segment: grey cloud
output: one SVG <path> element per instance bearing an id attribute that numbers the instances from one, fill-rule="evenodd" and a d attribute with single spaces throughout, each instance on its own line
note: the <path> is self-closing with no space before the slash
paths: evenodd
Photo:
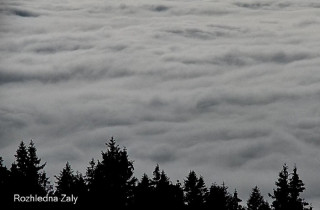
<path id="1" fill-rule="evenodd" d="M 0 142 L 0 147 L 2 148 L 6 148 L 6 146 L 10 145 L 12 141 L 13 141 L 15 137 L 14 133 L 15 133 L 17 129 L 22 129 L 26 127 L 27 126 L 27 122 L 25 120 L 21 119 L 21 114 L 19 117 L 19 114 L 10 113 L 10 111 L 4 109 L 0 109 L 0 116 L 1 114 L 0 123 L 0 137 L 1 141 Z"/>
<path id="2" fill-rule="evenodd" d="M 241 151 L 239 153 L 241 158 L 251 160 L 255 159 L 255 160 L 259 158 L 263 158 L 265 156 L 269 153 L 270 153 L 270 149 L 269 151 L 264 145 L 249 145 L 249 146 L 245 148 Z"/>
<path id="3" fill-rule="evenodd" d="M 168 145 L 158 145 L 148 149 L 148 153 L 147 151 L 141 153 L 138 157 L 144 159 L 149 159 L 153 161 L 154 163 L 165 164 L 172 161 L 176 160 L 177 156 L 177 151 L 175 151 Z"/>
<path id="4" fill-rule="evenodd" d="M 287 64 L 299 61 L 308 59 L 312 59 L 316 57 L 313 53 L 299 52 L 292 53 L 279 51 L 279 52 L 266 53 L 259 51 L 261 52 L 250 53 L 238 51 L 231 51 L 221 55 L 213 57 L 201 58 L 200 59 L 196 58 L 188 58 L 170 57 L 166 57 L 165 60 L 170 62 L 174 61 L 183 63 L 184 64 L 209 64 L 218 65 L 237 66 L 241 67 L 251 65 L 255 65 L 263 63 Z"/>
<path id="5" fill-rule="evenodd" d="M 235 168 L 239 168 L 244 167 L 244 165 L 251 161 L 256 161 L 261 158 L 264 158 L 271 153 L 269 149 L 266 148 L 262 145 L 249 145 L 245 148 L 243 148 L 234 154 L 231 153 L 231 154 L 226 155 L 223 157 L 223 161 L 230 167 Z"/>
<path id="6" fill-rule="evenodd" d="M 172 150 L 166 147 L 162 148 L 156 148 L 153 152 L 151 156 L 151 160 L 152 160 L 161 164 L 164 163 L 174 161 L 176 159 L 175 154 Z"/>
<path id="7" fill-rule="evenodd" d="M 6 84 L 9 83 L 17 83 L 35 81 L 40 81 L 44 83 L 56 83 L 60 81 L 65 81 L 69 79 L 70 77 L 69 75 L 64 73 L 55 75 L 46 74 L 48 75 L 28 74 L 23 74 L 14 72 L 10 73 L 6 72 L 0 72 L 0 85 Z"/>
<path id="8" fill-rule="evenodd" d="M 149 103 L 149 104 L 151 107 L 155 107 L 156 108 L 166 106 L 170 104 L 166 101 L 158 97 L 154 97 L 156 98 L 152 98 Z"/>
<path id="9" fill-rule="evenodd" d="M 224 37 L 227 35 L 226 33 L 217 31 L 218 32 L 211 32 L 205 31 L 195 28 L 188 28 L 184 30 L 169 30 L 166 32 L 171 33 L 172 33 L 176 35 L 182 36 L 187 38 L 191 38 L 203 40 L 213 39 L 219 37 Z"/>
<path id="10" fill-rule="evenodd" d="M 298 122 L 297 125 L 298 128 L 301 129 L 307 130 L 312 129 L 318 128 L 320 125 L 320 121 L 316 120 L 306 120 L 304 121 Z"/>
<path id="11" fill-rule="evenodd" d="M 164 12 L 170 9 L 170 7 L 163 5 L 152 5 L 150 8 L 151 11 L 160 12 Z"/>
<path id="12" fill-rule="evenodd" d="M 265 54 L 254 56 L 252 56 L 254 60 L 262 62 L 267 62 L 282 63 L 286 64 L 289 63 L 306 59 L 310 59 L 313 58 L 314 55 L 307 53 L 301 52 L 295 53 L 291 53 L 277 52 L 271 55 Z"/>
<path id="13" fill-rule="evenodd" d="M 263 3 L 258 2 L 248 3 L 237 2 L 235 3 L 234 4 L 240 7 L 243 7 L 253 9 L 260 9 L 266 7 L 270 7 L 268 6 L 272 5 L 272 3 L 262 2 Z"/>
<path id="14" fill-rule="evenodd" d="M 144 136 L 152 135 L 150 136 L 157 135 L 163 135 L 167 133 L 171 130 L 171 127 L 172 123 L 164 122 L 147 122 L 143 124 L 142 125 L 135 129 L 136 130 L 136 134 Z"/>
<path id="15" fill-rule="evenodd" d="M 53 43 L 50 41 L 46 41 L 48 42 L 43 43 L 40 45 L 33 47 L 34 48 L 29 50 L 40 54 L 51 54 L 59 52 L 60 53 L 64 51 L 73 51 L 82 50 L 86 50 L 91 48 L 91 46 L 86 46 L 74 44 L 75 45 L 70 45 L 70 43 L 69 42 Z M 67 43 L 69 44 L 66 44 Z"/>
<path id="16" fill-rule="evenodd" d="M 65 146 L 62 148 L 56 148 L 51 150 L 51 151 L 44 155 L 44 159 L 54 159 L 57 161 L 64 163 L 68 162 L 66 161 L 72 162 L 79 159 L 81 155 L 80 153 L 75 150 L 72 146 Z"/>
<path id="17" fill-rule="evenodd" d="M 43 33 L 43 37 L 35 36 L 13 40 L 7 43 L 3 43 L 1 48 L 10 52 L 14 52 L 16 51 L 20 52 L 25 52 L 38 53 L 44 55 L 49 54 L 69 52 L 75 51 L 88 50 L 93 48 L 91 41 L 92 37 L 81 36 L 77 37 L 63 36 L 55 35 L 57 36 L 51 36 Z"/>
<path id="18" fill-rule="evenodd" d="M 88 80 L 86 81 L 99 80 L 105 78 L 114 78 L 129 77 L 134 75 L 135 73 L 127 69 L 112 69 L 109 67 L 91 67 L 90 62 L 71 63 L 65 63 L 65 66 L 61 65 L 59 70 L 54 67 L 49 67 L 48 71 L 36 72 L 32 72 L 28 73 L 27 71 L 20 72 L 16 71 L 10 71 L 6 69 L 0 69 L 0 85 L 3 85 L 9 83 L 39 82 L 46 84 L 49 83 L 58 83 L 71 81 L 78 80 Z"/>
<path id="19" fill-rule="evenodd" d="M 195 8 L 193 7 L 189 8 L 187 7 L 185 8 L 177 7 L 173 9 L 171 9 L 171 14 L 177 16 L 192 16 L 196 15 L 203 16 L 224 16 L 229 14 L 232 13 L 232 12 L 225 8 L 219 8 L 219 9 L 213 6 L 211 7 L 199 7 Z"/>
<path id="20" fill-rule="evenodd" d="M 303 179 L 307 184 L 307 196 L 314 201 L 319 200 L 315 175 L 319 173 L 319 123 L 318 118 L 320 89 L 318 35 L 316 27 L 319 3 L 315 0 L 304 2 L 299 0 L 271 1 L 252 0 L 244 2 L 231 0 L 203 1 L 167 1 L 147 0 L 127 1 L 109 0 L 75 1 L 40 1 L 6 0 L 1 2 L 0 41 L 0 152 L 7 163 L 13 162 L 15 149 L 20 140 L 34 139 L 42 160 L 48 162 L 47 172 L 50 177 L 58 173 L 68 159 L 76 169 L 84 170 L 91 158 L 100 158 L 100 151 L 105 149 L 105 141 L 112 136 L 128 149 L 129 157 L 133 159 L 137 176 L 150 172 L 158 162 L 173 180 L 184 178 L 190 170 L 195 170 L 206 178 L 208 183 L 224 181 L 238 189 L 243 199 L 249 195 L 251 184 L 261 185 L 265 193 L 272 192 L 275 177 L 285 161 L 290 165 L 296 163 L 303 173 Z M 319 208 L 320 204 L 316 203 L 314 207 Z"/>
<path id="21" fill-rule="evenodd" d="M 309 5 L 308 6 L 311 8 L 320 8 L 320 3 L 316 2 L 311 2 L 307 4 Z"/>
<path id="22" fill-rule="evenodd" d="M 266 1 L 258 2 L 252 1 L 254 2 L 243 3 L 245 2 L 235 2 L 234 5 L 245 8 L 252 9 L 280 9 L 290 7 L 292 4 L 289 2 L 284 2 L 270 1 Z"/>
<path id="23" fill-rule="evenodd" d="M 289 101 L 293 101 L 298 99 L 300 95 L 293 93 L 279 93 L 281 92 L 272 93 L 265 91 L 264 93 L 260 92 L 242 94 L 244 93 L 240 92 L 237 95 L 237 91 L 236 91 L 232 93 L 227 93 L 223 95 L 222 94 L 217 96 L 213 98 L 208 97 L 204 99 L 200 99 L 197 103 L 195 108 L 201 112 L 204 112 L 209 111 L 217 106 L 222 105 L 226 105 L 247 106 L 266 106 L 266 105 L 278 102 Z"/>
<path id="24" fill-rule="evenodd" d="M 0 9 L 0 13 L 4 13 L 8 15 L 14 15 L 27 18 L 32 17 L 37 17 L 41 15 L 36 12 L 24 9 L 15 8 L 11 7 L 9 7 L 7 8 Z"/>
<path id="25" fill-rule="evenodd" d="M 320 147 L 320 140 L 319 142 L 320 136 L 319 128 L 320 122 L 317 120 L 319 119 L 309 119 L 311 120 L 306 120 L 298 122 L 293 125 L 289 125 L 293 127 L 293 133 L 297 139 L 301 140 L 313 146 Z"/>
<path id="26" fill-rule="evenodd" d="M 190 146 L 205 142 L 220 142 L 233 141 L 237 141 L 241 142 L 243 140 L 253 140 L 261 138 L 265 138 L 271 135 L 272 131 L 270 129 L 266 128 L 257 127 L 245 128 L 232 128 L 234 129 L 226 128 L 219 128 L 219 126 L 215 127 L 214 126 L 206 129 L 199 129 L 198 134 L 196 131 L 195 133 L 185 137 L 185 146 Z M 188 141 L 189 138 L 189 143 Z"/>

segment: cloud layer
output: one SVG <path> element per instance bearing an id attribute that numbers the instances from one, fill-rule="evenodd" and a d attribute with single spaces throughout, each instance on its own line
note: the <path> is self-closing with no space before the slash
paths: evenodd
<path id="1" fill-rule="evenodd" d="M 114 135 L 120 144 L 127 147 L 131 159 L 135 160 L 135 172 L 139 178 L 143 172 L 151 173 L 156 163 L 160 164 L 173 179 L 183 179 L 191 169 L 206 177 L 206 183 L 223 182 L 238 189 L 243 199 L 247 199 L 250 189 L 259 184 L 265 195 L 272 190 L 278 172 L 285 161 L 291 166 L 296 163 L 307 188 L 305 196 L 316 208 L 320 208 L 320 184 L 317 178 L 320 173 L 320 76 L 318 68 L 320 64 L 319 41 L 319 4 L 316 0 L 302 1 L 295 0 L 237 1 L 230 0 L 200 1 L 113 0 L 107 1 L 95 0 L 39 1 L 5 0 L 0 3 L 0 99 L 0 153 L 9 165 L 19 141 L 34 139 L 40 155 L 48 164 L 48 173 L 52 176 L 60 171 L 66 161 L 70 161 L 75 169 L 82 171 L 92 157 L 98 158 L 106 140 Z"/>

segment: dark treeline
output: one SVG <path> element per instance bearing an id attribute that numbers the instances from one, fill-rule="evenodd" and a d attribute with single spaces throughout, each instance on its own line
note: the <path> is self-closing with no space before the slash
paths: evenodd
<path id="1" fill-rule="evenodd" d="M 92 159 L 89 163 L 85 175 L 73 171 L 71 165 L 67 162 L 65 166 L 55 178 L 55 187 L 51 184 L 44 170 L 45 166 L 37 156 L 35 146 L 32 141 L 27 145 L 21 142 L 15 155 L 16 160 L 12 164 L 10 169 L 3 165 L 3 161 L 0 156 L 0 201 L 2 206 L 17 208 L 52 208 L 56 209 L 67 208 L 84 208 L 97 207 L 107 209 L 159 209 L 238 210 L 311 210 L 312 208 L 300 195 L 305 189 L 304 184 L 298 175 L 296 165 L 291 173 L 288 172 L 288 166 L 284 165 L 275 184 L 275 188 L 270 196 L 272 203 L 268 203 L 261 194 L 257 185 L 253 188 L 248 200 L 244 202 L 240 199 L 236 190 L 230 192 L 224 183 L 220 185 L 214 183 L 208 188 L 205 184 L 203 177 L 198 175 L 194 171 L 190 171 L 183 181 L 173 183 L 163 170 L 157 164 L 151 178 L 145 173 L 140 180 L 134 177 L 133 161 L 129 160 L 126 149 L 121 149 L 112 137 L 106 144 L 106 151 L 102 153 L 102 159 L 96 161 Z M 241 205 L 246 202 L 245 206 Z"/>

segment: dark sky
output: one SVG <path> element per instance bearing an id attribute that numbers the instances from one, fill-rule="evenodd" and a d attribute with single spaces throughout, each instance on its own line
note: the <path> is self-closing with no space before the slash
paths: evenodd
<path id="1" fill-rule="evenodd" d="M 15 152 L 20 141 L 34 139 L 39 155 L 47 164 L 46 170 L 54 182 L 53 175 L 58 174 L 68 160 L 75 170 L 84 171 L 91 158 L 98 158 L 106 140 L 114 136 L 119 144 L 126 147 L 130 157 L 134 162 L 136 176 L 140 178 L 143 172 L 150 174 L 158 162 L 172 180 L 183 179 L 191 169 L 204 176 L 207 185 L 225 182 L 232 192 L 236 187 L 242 199 L 246 200 L 252 187 L 258 185 L 264 195 L 271 192 L 282 165 L 287 162 L 291 171 L 295 163 L 307 189 L 304 196 L 315 208 L 320 209 L 320 128 L 320 38 L 320 3 L 316 0 L 219 0 L 213 1 L 191 0 L 49 0 L 1 0 L 0 5 L 0 153 L 8 166 L 13 162 Z"/>

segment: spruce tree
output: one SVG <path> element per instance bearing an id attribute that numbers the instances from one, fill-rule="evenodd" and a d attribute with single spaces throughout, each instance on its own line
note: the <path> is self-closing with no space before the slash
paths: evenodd
<path id="1" fill-rule="evenodd" d="M 6 167 L 6 166 L 3 165 L 3 160 L 1 156 L 0 157 L 0 189 L 8 183 L 9 175 L 10 172 L 9 171 Z"/>
<path id="2" fill-rule="evenodd" d="M 89 163 L 89 166 L 87 167 L 85 179 L 86 183 L 88 187 L 88 191 L 91 192 L 95 187 L 93 186 L 95 182 L 94 183 L 95 176 L 96 164 L 93 158 Z"/>
<path id="3" fill-rule="evenodd" d="M 233 196 L 230 196 L 230 198 L 228 202 L 228 209 L 231 210 L 241 210 L 245 209 L 241 206 L 240 202 L 243 201 L 238 197 L 238 193 L 237 190 L 235 190 Z"/>
<path id="4" fill-rule="evenodd" d="M 34 144 L 32 140 L 27 148 L 23 141 L 22 141 L 19 146 L 16 153 L 15 158 L 16 156 L 16 161 L 12 164 L 11 171 L 11 180 L 13 193 L 25 194 L 23 195 L 30 194 L 44 195 L 47 193 L 49 185 L 48 179 L 45 172 L 43 170 L 46 164 L 41 164 L 41 159 L 37 158 L 36 149 Z"/>
<path id="5" fill-rule="evenodd" d="M 12 199 L 10 193 L 10 184 L 9 186 L 10 171 L 6 168 L 7 167 L 3 165 L 3 160 L 1 156 L 0 159 L 0 198 L 1 198 L 5 201 L 11 199 Z"/>
<path id="6" fill-rule="evenodd" d="M 170 191 L 172 195 L 171 194 L 172 204 L 172 208 L 175 209 L 183 209 L 185 207 L 184 204 L 184 194 L 183 189 L 181 184 L 178 179 L 175 185 L 171 184 L 171 189 Z"/>
<path id="7" fill-rule="evenodd" d="M 270 208 L 268 202 L 266 202 L 260 192 L 259 188 L 257 186 L 253 188 L 249 198 L 247 202 L 247 210 L 270 210 Z"/>
<path id="8" fill-rule="evenodd" d="M 15 193 L 23 195 L 29 194 L 30 187 L 29 186 L 29 180 L 27 180 L 27 173 L 28 159 L 28 155 L 27 148 L 23 141 L 21 141 L 15 155 L 16 160 L 12 165 L 10 171 L 11 171 L 10 182 L 13 195 Z"/>
<path id="9" fill-rule="evenodd" d="M 87 188 L 84 177 L 83 177 L 81 173 L 77 172 L 75 175 L 71 167 L 71 166 L 68 161 L 65 166 L 62 170 L 59 175 L 54 177 L 57 179 L 56 184 L 57 184 L 56 189 L 56 195 L 60 197 L 62 197 L 65 195 L 69 196 L 73 195 L 78 197 L 76 205 L 68 203 L 61 203 L 60 205 L 62 208 L 65 207 L 71 208 L 72 207 L 85 205 L 87 200 Z"/>
<path id="10" fill-rule="evenodd" d="M 27 167 L 30 165 L 28 159 L 28 153 L 27 148 L 23 141 L 21 141 L 19 146 L 16 152 L 16 156 L 15 154 L 16 160 L 16 168 L 20 171 L 21 175 L 22 175 L 26 176 L 28 171 Z"/>
<path id="11" fill-rule="evenodd" d="M 170 194 L 171 196 L 170 187 L 171 183 L 168 177 L 164 171 L 163 169 L 160 174 L 160 178 L 156 184 L 155 186 L 155 190 L 156 202 L 157 202 L 159 206 L 157 207 L 162 208 L 169 208 L 171 203 L 170 200 Z"/>
<path id="12" fill-rule="evenodd" d="M 288 167 L 285 163 L 282 170 L 279 174 L 279 177 L 277 182 L 275 183 L 277 187 L 277 188 L 273 190 L 273 195 L 270 194 L 270 197 L 274 199 L 274 201 L 272 203 L 274 210 L 290 210 L 289 203 L 290 198 L 289 179 Z"/>
<path id="13" fill-rule="evenodd" d="M 207 208 L 209 209 L 228 210 L 229 206 L 228 208 L 229 201 L 231 197 L 227 190 L 227 188 L 224 183 L 220 186 L 214 183 L 210 188 L 206 203 Z"/>
<path id="14" fill-rule="evenodd" d="M 125 208 L 132 204 L 133 195 L 133 191 L 135 184 L 136 180 L 133 175 L 133 162 L 129 160 L 126 149 L 120 149 L 116 143 L 113 136 L 107 144 L 107 151 L 102 153 L 102 162 L 98 161 L 97 165 L 95 166 L 93 183 L 90 190 L 91 198 L 95 199 L 95 203 L 97 203 L 97 205 L 107 203 L 109 208 Z"/>
<path id="15" fill-rule="evenodd" d="M 154 193 L 152 194 L 153 198 L 151 199 L 155 205 L 157 206 L 153 205 L 153 208 L 160 209 L 170 208 L 170 209 L 174 208 L 175 209 L 181 209 L 183 206 L 183 191 L 179 182 L 178 181 L 176 185 L 173 185 L 168 177 L 164 171 L 163 169 L 160 173 L 160 170 L 158 163 L 153 173 L 152 185 L 154 190 Z"/>
<path id="16" fill-rule="evenodd" d="M 75 191 L 74 187 L 75 185 L 75 178 L 71 166 L 68 161 L 65 166 L 62 170 L 59 175 L 60 176 L 55 176 L 57 180 L 56 185 L 57 183 L 56 192 L 58 195 L 65 194 L 73 194 Z"/>
<path id="17" fill-rule="evenodd" d="M 27 173 L 28 179 L 31 183 L 29 184 L 33 185 L 30 187 L 33 189 L 34 193 L 42 194 L 42 195 L 46 194 L 48 185 L 49 184 L 48 179 L 45 172 L 44 173 L 43 168 L 44 168 L 46 164 L 47 163 L 41 164 L 41 159 L 38 158 L 36 152 L 37 150 L 32 140 L 31 141 L 27 149 L 28 151 L 28 158 Z"/>
<path id="18" fill-rule="evenodd" d="M 202 177 L 198 178 L 195 172 L 194 171 L 190 171 L 190 172 L 187 177 L 187 178 L 184 182 L 184 188 L 185 194 L 186 192 L 185 198 L 188 208 L 193 209 L 203 209 L 204 207 L 205 200 L 207 193 L 207 189 L 206 189 L 204 181 Z"/>
<path id="19" fill-rule="evenodd" d="M 305 190 L 304 184 L 300 178 L 299 177 L 296 166 L 295 166 L 291 175 L 289 182 L 290 199 L 289 200 L 290 210 L 302 210 L 307 209 L 309 208 L 304 208 L 309 204 L 303 200 L 305 199 L 300 198 L 300 194 Z"/>
<path id="20" fill-rule="evenodd" d="M 74 176 L 74 190 L 73 194 L 79 197 L 78 198 L 77 204 L 78 206 L 82 206 L 88 204 L 90 204 L 88 198 L 88 187 L 87 187 L 85 179 L 82 174 L 77 171 L 75 175 Z"/>
<path id="21" fill-rule="evenodd" d="M 154 206 L 154 194 L 153 196 L 154 190 L 151 180 L 149 178 L 145 173 L 137 185 L 135 189 L 135 199 L 134 197 L 135 202 L 134 205 L 136 209 L 152 209 Z"/>
<path id="22" fill-rule="evenodd" d="M 159 164 L 157 164 L 153 172 L 153 177 L 152 181 L 154 186 L 156 186 L 158 183 L 160 179 L 160 175 L 161 176 Z"/>

